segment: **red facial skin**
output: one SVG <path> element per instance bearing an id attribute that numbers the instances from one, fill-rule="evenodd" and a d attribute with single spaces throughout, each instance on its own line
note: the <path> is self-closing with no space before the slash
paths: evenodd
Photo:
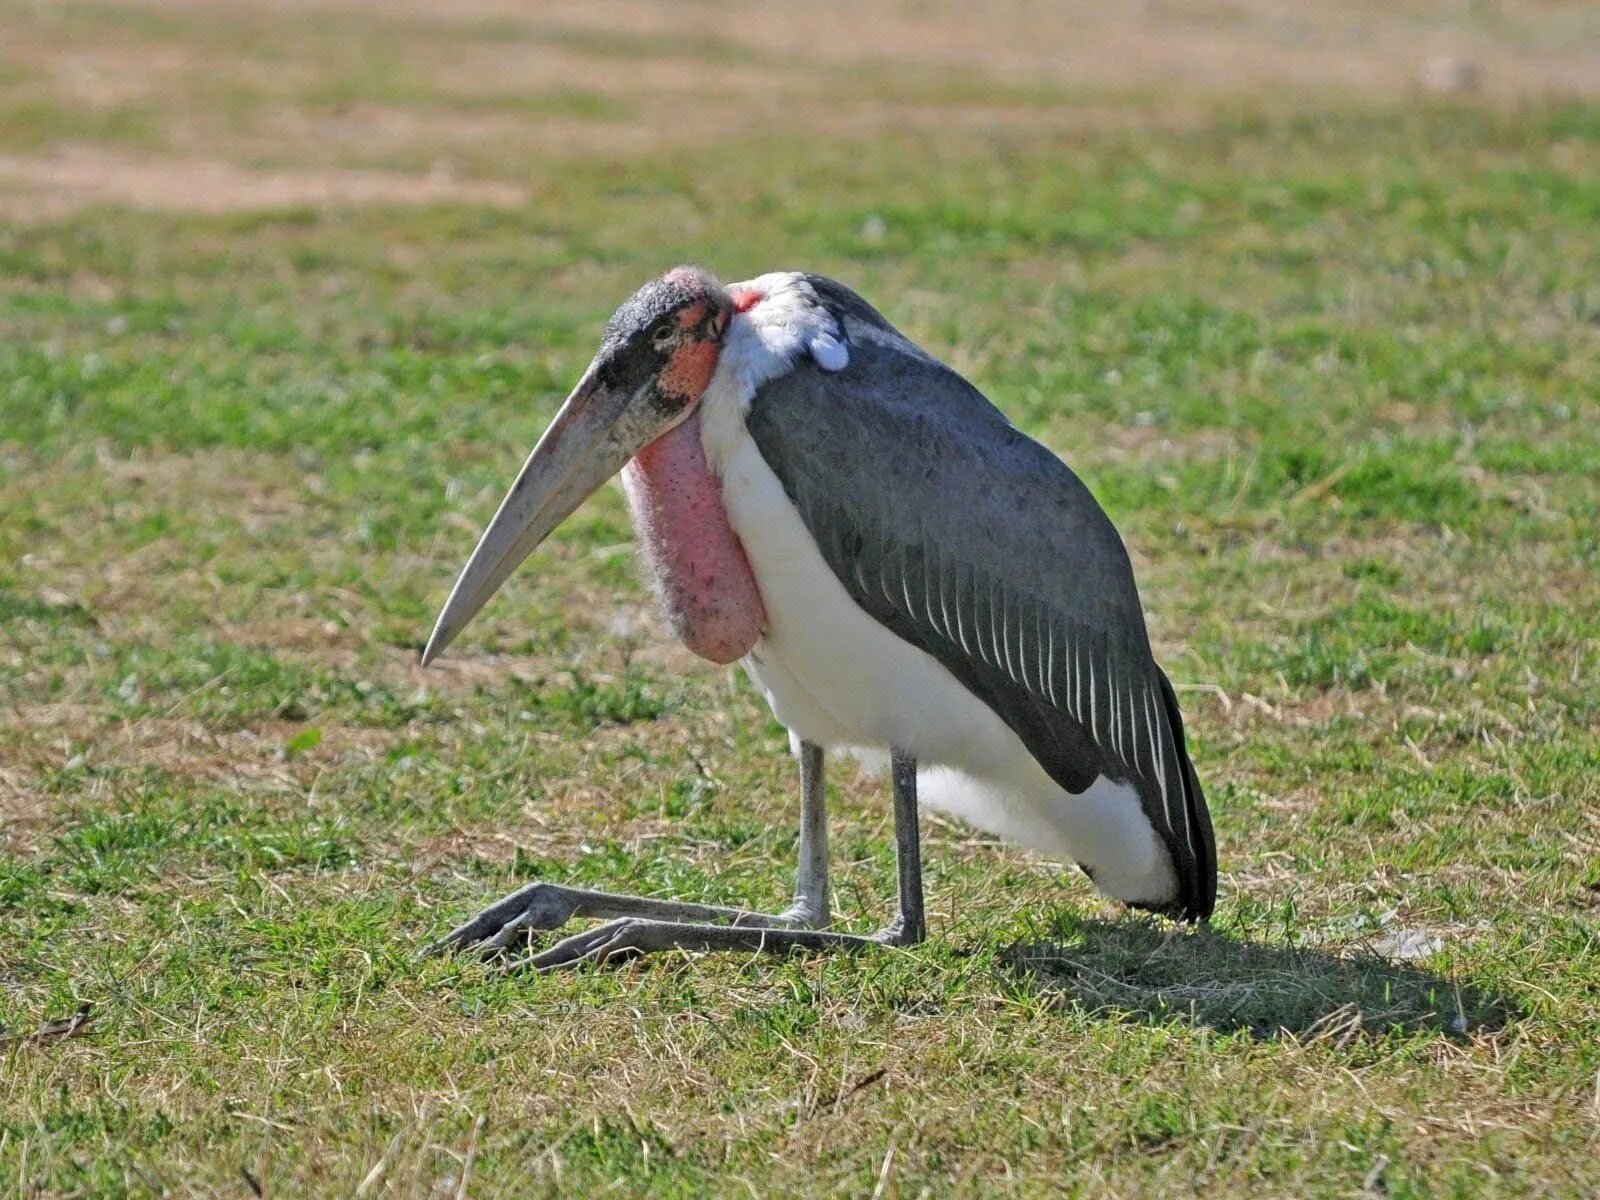
<path id="1" fill-rule="evenodd" d="M 720 480 L 710 471 L 701 441 L 699 416 L 697 412 L 639 452 L 621 474 L 637 531 L 671 628 L 694 654 L 720 664 L 732 663 L 746 654 L 760 637 L 765 621 L 764 607 L 745 553 L 726 516 Z M 699 399 L 713 374 L 721 347 L 717 341 L 685 340 L 661 373 L 660 388 L 666 394 Z M 696 304 L 680 318 L 686 331 L 704 319 L 708 310 Z"/>
<path id="2" fill-rule="evenodd" d="M 712 311 L 712 302 L 708 300 L 690 305 L 678 314 L 677 321 L 685 336 L 659 375 L 659 387 L 662 392 L 682 403 L 691 403 L 698 400 L 708 386 L 720 355 L 720 341 L 697 338 L 694 333 Z"/>

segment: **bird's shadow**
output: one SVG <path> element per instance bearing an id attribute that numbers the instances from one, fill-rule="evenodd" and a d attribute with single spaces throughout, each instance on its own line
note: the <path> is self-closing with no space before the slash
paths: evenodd
<path id="1" fill-rule="evenodd" d="M 1246 1032 L 1257 1038 L 1327 1039 L 1340 1044 L 1397 1031 L 1430 1031 L 1463 1038 L 1499 1030 L 1520 1014 L 1508 1001 L 1464 982 L 1366 951 L 1337 954 L 1322 950 L 1251 942 L 1207 928 L 1179 932 L 1150 922 L 1063 918 L 1046 942 L 1013 945 L 1004 952 L 1005 968 L 1020 986 L 1052 1000 L 1122 1019 L 1203 1026 L 1227 1033 Z"/>

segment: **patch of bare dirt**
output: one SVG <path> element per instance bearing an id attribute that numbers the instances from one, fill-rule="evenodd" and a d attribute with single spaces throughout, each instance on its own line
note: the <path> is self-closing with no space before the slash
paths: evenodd
<path id="1" fill-rule="evenodd" d="M 139 208 L 213 213 L 334 205 L 476 203 L 507 207 L 523 202 L 524 189 L 505 182 L 455 180 L 444 174 L 410 175 L 385 172 L 337 170 L 255 170 L 216 160 L 150 158 L 79 145 L 42 157 L 0 155 L 0 184 L 25 185 L 29 191 L 0 199 L 13 217 L 36 211 L 56 212 L 96 202 L 116 202 Z"/>
<path id="2" fill-rule="evenodd" d="M 32 833 L 45 822 L 46 816 L 45 804 L 29 785 L 29 772 L 21 767 L 0 765 L 0 850 L 18 854 L 24 853 L 31 847 Z"/>

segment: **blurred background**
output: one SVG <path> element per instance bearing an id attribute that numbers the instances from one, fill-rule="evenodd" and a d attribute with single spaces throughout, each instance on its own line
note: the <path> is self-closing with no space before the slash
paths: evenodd
<path id="1" fill-rule="evenodd" d="M 1593 5 L 1542 0 L 1474 0 L 1323 5 L 1292 0 L 1143 0 L 1125 5 L 1009 0 L 978 6 L 938 0 L 860 5 L 821 0 L 811 5 L 477 0 L 375 4 L 318 2 L 8 3 L 0 31 L 5 156 L 0 167 L 7 216 L 36 219 L 101 201 L 162 210 L 222 212 L 299 205 L 465 202 L 519 206 L 567 162 L 716 154 L 740 138 L 792 138 L 835 141 L 895 134 L 944 140 L 979 134 L 1046 139 L 1141 127 L 1195 128 L 1219 101 L 1309 113 L 1319 105 L 1380 105 L 1468 95 L 1503 104 L 1600 90 L 1600 34 Z M 798 140 L 785 159 L 797 173 L 807 162 Z"/>
<path id="2" fill-rule="evenodd" d="M 1031 1194 L 1594 1194 L 1600 1037 L 1596 956 L 1600 625 L 1600 5 L 1541 0 L 752 3 L 468 0 L 0 0 L 0 1037 L 94 1006 L 84 1035 L 0 1050 L 0 1193 L 461 1194 L 627 1191 L 942 1194 L 1005 1179 Z M 527 566 L 435 670 L 414 661 L 453 575 L 620 299 L 676 261 L 699 261 L 731 281 L 790 266 L 837 275 L 967 376 L 1082 474 L 1130 542 L 1159 657 L 1177 682 L 1222 846 L 1222 902 L 1211 932 L 1181 939 L 1124 917 L 1075 876 L 933 817 L 926 847 L 933 942 L 917 955 L 748 967 L 734 962 L 510 983 L 463 964 L 413 965 L 410 948 L 532 876 L 766 908 L 784 902 L 795 842 L 785 738 L 740 674 L 710 669 L 670 642 L 636 574 L 621 496 L 604 491 Z M 866 929 L 889 897 L 893 870 L 880 788 L 839 770 L 834 825 L 841 914 Z"/>

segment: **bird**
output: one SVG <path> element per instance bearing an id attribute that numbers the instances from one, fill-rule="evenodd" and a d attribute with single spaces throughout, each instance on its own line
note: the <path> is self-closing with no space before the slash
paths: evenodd
<path id="1" fill-rule="evenodd" d="M 801 784 L 795 901 L 778 914 L 537 882 L 523 886 L 428 946 L 428 952 L 472 951 L 541 973 L 672 949 L 764 953 L 913 945 L 926 937 L 918 812 L 923 804 L 1081 869 L 1100 891 L 1128 905 L 1194 924 L 1211 916 L 1218 865 L 1212 826 L 1173 687 L 1154 657 L 1126 545 L 1090 490 L 1058 456 L 1023 432 L 963 376 L 908 338 L 851 288 L 823 275 L 783 270 L 726 286 L 701 266 L 678 266 L 643 285 L 607 321 L 598 352 L 528 457 L 453 586 L 421 655 L 432 663 L 534 549 L 587 498 L 620 472 L 642 555 L 669 627 L 693 653 L 718 665 L 740 662 L 788 733 Z M 899 898 L 894 916 L 874 935 L 831 929 L 824 770 L 828 752 L 847 752 L 890 776 Z M 578 918 L 600 921 L 541 950 L 538 936 Z"/>

